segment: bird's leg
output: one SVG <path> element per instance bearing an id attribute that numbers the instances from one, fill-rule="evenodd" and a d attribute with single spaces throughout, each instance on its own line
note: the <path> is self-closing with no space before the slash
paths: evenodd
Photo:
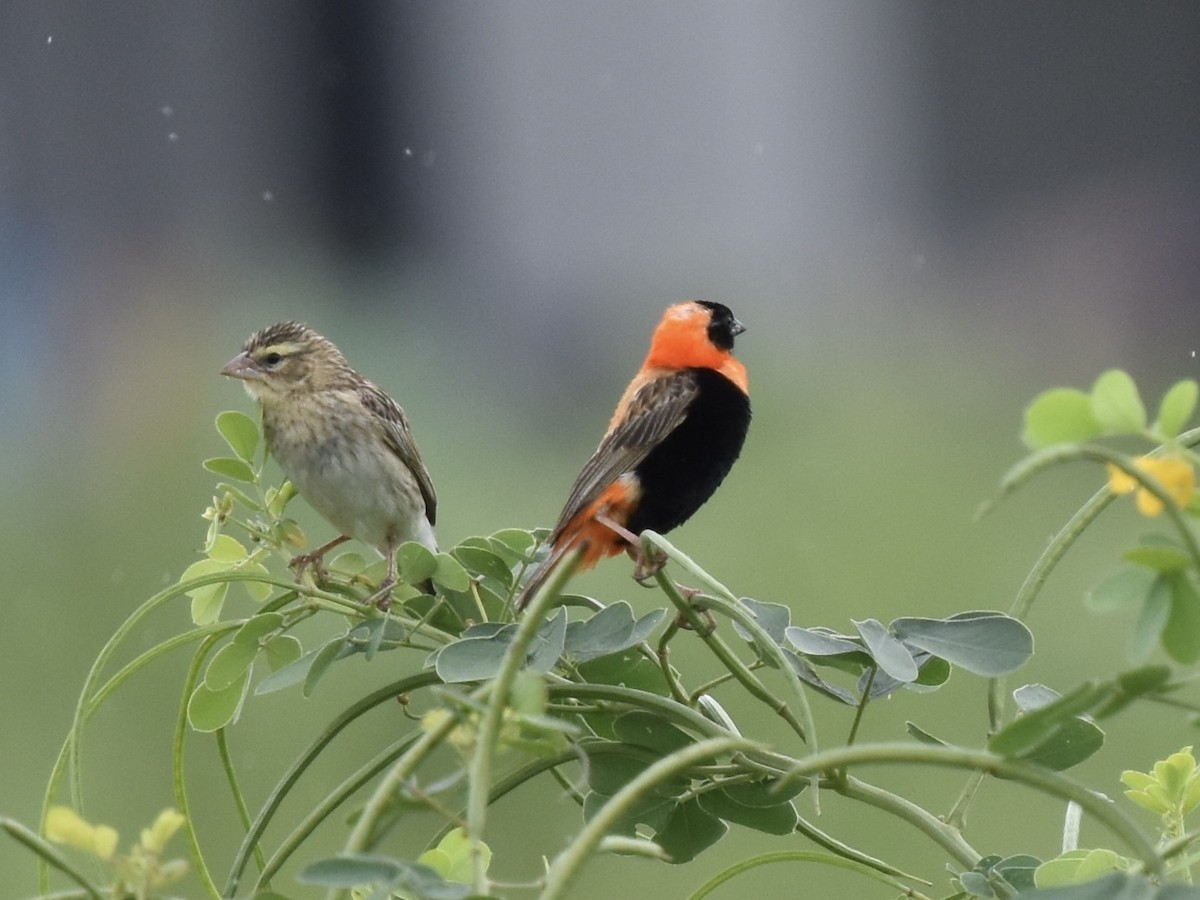
<path id="1" fill-rule="evenodd" d="M 647 558 L 640 540 L 625 527 L 602 514 L 597 514 L 594 520 L 607 527 L 627 542 L 626 552 L 636 563 L 633 577 L 640 584 L 647 587 L 646 582 L 658 574 L 663 568 L 668 560 L 667 554 L 657 549 L 652 558 Z M 689 603 L 701 591 L 677 584 L 676 587 Z M 699 609 L 707 624 L 709 632 L 716 630 L 716 621 L 708 609 Z M 691 626 L 681 614 L 677 621 L 679 627 L 691 630 Z"/>
<path id="2" fill-rule="evenodd" d="M 595 519 L 598 523 L 607 527 L 627 543 L 626 551 L 636 564 L 633 579 L 644 585 L 646 581 L 655 576 L 665 565 L 667 561 L 667 555 L 657 550 L 651 558 L 647 558 L 639 538 L 624 526 L 603 514 L 596 514 Z"/>
<path id="3" fill-rule="evenodd" d="M 397 581 L 397 554 L 398 544 L 389 543 L 387 555 L 387 570 L 384 578 L 379 584 L 375 592 L 366 599 L 368 603 L 373 602 L 380 611 L 386 612 L 392 603 L 392 590 Z"/>
<path id="4" fill-rule="evenodd" d="M 310 553 L 295 556 L 289 563 L 289 568 L 295 569 L 295 578 L 299 583 L 306 568 L 313 567 L 315 579 L 318 584 L 324 582 L 329 576 L 322 563 L 323 557 L 331 550 L 350 539 L 348 535 L 341 535 L 314 550 Z"/>

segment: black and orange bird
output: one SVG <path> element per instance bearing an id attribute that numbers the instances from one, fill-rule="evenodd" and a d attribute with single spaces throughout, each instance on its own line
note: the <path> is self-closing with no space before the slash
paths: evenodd
<path id="1" fill-rule="evenodd" d="M 688 520 L 717 489 L 741 452 L 751 418 L 747 373 L 743 365 L 732 354 L 735 337 L 746 329 L 725 305 L 706 301 L 689 301 L 668 307 L 654 333 L 646 359 L 621 398 L 601 442 L 581 472 L 548 539 L 548 557 L 532 573 L 516 601 L 518 611 L 526 606 L 561 560 L 571 551 L 580 551 L 579 569 L 590 569 L 602 558 L 627 550 L 637 554 L 636 535 L 647 529 L 664 534 Z"/>

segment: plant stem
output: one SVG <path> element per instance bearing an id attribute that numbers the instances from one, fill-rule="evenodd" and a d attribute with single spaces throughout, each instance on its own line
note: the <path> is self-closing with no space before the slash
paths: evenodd
<path id="1" fill-rule="evenodd" d="M 1101 797 L 1066 777 L 1030 764 L 1001 757 L 986 751 L 965 748 L 896 743 L 867 745 L 825 751 L 800 760 L 790 774 L 800 777 L 836 771 L 854 765 L 889 763 L 945 766 L 952 768 L 976 769 L 1026 784 L 1046 794 L 1077 803 L 1118 837 L 1141 859 L 1153 875 L 1162 879 L 1166 871 L 1163 859 L 1152 843 L 1131 819 L 1107 799 Z M 930 829 L 931 836 L 940 835 L 942 840 L 948 840 L 952 832 L 961 841 L 957 831 L 921 809 L 922 814 L 912 822 Z M 896 796 L 896 810 L 920 809 Z"/>
<path id="2" fill-rule="evenodd" d="M 580 553 L 571 553 L 554 571 L 544 586 L 537 592 L 520 620 L 512 642 L 507 649 L 495 678 L 481 689 L 486 697 L 487 705 L 480 722 L 470 766 L 467 805 L 466 830 L 473 866 L 473 887 L 476 894 L 486 895 L 489 891 L 483 847 L 483 838 L 492 778 L 492 763 L 511 689 L 516 676 L 526 663 L 527 651 L 542 624 L 544 614 L 560 594 L 579 564 Z"/>
<path id="3" fill-rule="evenodd" d="M 731 751 L 753 749 L 755 745 L 747 741 L 731 738 L 712 738 L 688 746 L 661 759 L 646 769 L 623 787 L 600 808 L 569 846 L 554 859 L 547 873 L 544 887 L 538 900 L 554 900 L 564 896 L 570 883 L 599 845 L 602 839 L 629 810 L 657 785 L 701 762 Z"/>
<path id="4" fill-rule="evenodd" d="M 206 657 L 219 638 L 220 634 L 212 634 L 197 649 L 184 680 L 182 695 L 176 723 L 172 751 L 173 786 L 177 807 L 185 819 L 184 830 L 197 876 L 211 897 L 216 900 L 220 895 L 204 860 L 189 805 L 184 775 L 184 744 L 189 727 L 187 714 L 188 704 L 193 693 Z"/>

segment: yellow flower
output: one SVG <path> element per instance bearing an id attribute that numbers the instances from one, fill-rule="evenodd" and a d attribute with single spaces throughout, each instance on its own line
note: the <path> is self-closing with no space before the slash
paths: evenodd
<path id="1" fill-rule="evenodd" d="M 1174 456 L 1151 457 L 1143 456 L 1134 462 L 1134 468 L 1159 482 L 1171 498 L 1181 507 L 1187 506 L 1195 489 L 1195 472 L 1190 462 L 1182 457 Z M 1142 515 L 1149 517 L 1159 515 L 1163 510 L 1163 503 L 1153 494 L 1142 486 L 1138 480 L 1110 462 L 1107 466 L 1109 488 L 1116 494 L 1126 494 L 1137 490 L 1135 499 L 1136 507 Z"/>
<path id="2" fill-rule="evenodd" d="M 69 807 L 55 806 L 49 809 L 45 825 L 45 832 L 48 839 L 89 852 L 103 860 L 111 859 L 115 851 L 118 840 L 118 834 L 115 829 L 105 825 L 95 826 L 90 824 Z"/>
<path id="3" fill-rule="evenodd" d="M 162 811 L 149 829 L 142 829 L 140 837 L 141 846 L 147 851 L 156 855 L 161 854 L 167 842 L 186 822 L 185 817 L 173 808 L 169 808 Z"/>

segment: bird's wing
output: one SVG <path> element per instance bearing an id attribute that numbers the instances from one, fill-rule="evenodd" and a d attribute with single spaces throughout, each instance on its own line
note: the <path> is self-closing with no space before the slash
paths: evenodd
<path id="1" fill-rule="evenodd" d="M 381 426 L 385 443 L 414 475 L 424 500 L 426 509 L 426 517 L 431 525 L 436 525 L 436 497 L 431 478 L 422 460 L 403 409 L 386 393 L 370 382 L 365 381 L 359 387 L 359 395 L 364 406 L 376 416 Z"/>
<path id="2" fill-rule="evenodd" d="M 568 524 L 618 478 L 636 468 L 662 440 L 682 422 L 698 391 L 695 376 L 685 370 L 665 375 L 640 375 L 630 386 L 618 407 L 608 431 L 578 477 L 550 538 L 551 542 L 556 541 Z"/>

